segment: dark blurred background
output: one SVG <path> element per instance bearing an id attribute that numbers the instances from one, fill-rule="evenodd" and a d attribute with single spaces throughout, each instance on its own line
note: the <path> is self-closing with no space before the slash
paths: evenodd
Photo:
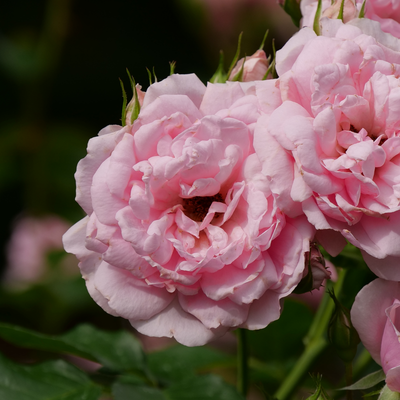
<path id="1" fill-rule="evenodd" d="M 119 77 L 129 86 L 126 67 L 145 91 L 148 85 L 147 69 L 154 70 L 159 81 L 169 75 L 170 61 L 176 61 L 176 73 L 196 73 L 205 83 L 217 69 L 220 49 L 224 50 L 227 70 L 235 52 L 239 33 L 244 31 L 241 56 L 253 54 L 258 48 L 267 29 L 269 33 L 265 46 L 267 55 L 272 52 L 271 41 L 275 38 L 276 49 L 280 48 L 296 30 L 290 19 L 273 0 L 173 0 L 133 1 L 21 0 L 17 2 L 4 2 L 0 16 L 0 195 L 1 202 L 0 265 L 3 282 L 0 300 L 0 319 L 45 332 L 60 332 L 82 320 L 99 319 L 98 323 L 105 325 L 110 323 L 106 315 L 87 295 L 74 258 L 66 255 L 61 249 L 61 235 L 70 225 L 83 217 L 83 212 L 75 202 L 75 187 L 74 174 L 77 162 L 85 156 L 87 141 L 107 124 L 120 124 L 122 99 Z"/>

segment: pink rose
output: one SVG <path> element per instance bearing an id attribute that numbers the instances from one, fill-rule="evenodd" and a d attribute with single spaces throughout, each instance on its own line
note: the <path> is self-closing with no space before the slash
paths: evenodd
<path id="1" fill-rule="evenodd" d="M 364 17 L 380 23 L 381 29 L 385 32 L 389 33 L 396 37 L 400 38 L 400 4 L 398 1 L 388 0 L 367 0 L 365 6 L 365 12 Z M 302 27 L 306 26 L 311 27 L 313 26 L 315 15 L 317 8 L 318 0 L 302 0 L 300 4 L 301 10 L 303 16 L 302 23 Z M 364 0 L 345 0 L 343 19 L 344 23 L 356 18 L 357 18 L 361 10 Z M 320 16 L 334 18 L 338 17 L 341 0 L 335 0 L 333 5 L 331 4 L 331 0 L 322 0 L 322 12 Z"/>
<path id="2" fill-rule="evenodd" d="M 295 219 L 285 218 L 276 205 L 253 147 L 254 126 L 261 113 L 267 113 L 281 101 L 274 81 L 260 81 L 252 84 L 233 82 L 203 85 L 195 75 L 174 75 L 150 86 L 145 95 L 139 117 L 132 126 L 110 126 L 100 131 L 99 136 L 89 141 L 88 154 L 78 165 L 76 176 L 77 186 L 77 200 L 88 215 L 69 230 L 64 237 L 65 249 L 79 257 L 81 270 L 91 296 L 110 314 L 127 318 L 138 331 L 146 335 L 174 337 L 177 341 L 190 346 L 201 345 L 233 328 L 261 329 L 280 316 L 280 299 L 288 295 L 301 279 L 304 267 L 304 256 L 314 232 L 304 217 Z"/>
<path id="3" fill-rule="evenodd" d="M 337 254 L 345 243 L 334 231 L 340 232 L 349 242 L 362 249 L 365 260 L 379 277 L 400 281 L 400 270 L 398 266 L 400 254 L 400 93 L 400 40 L 381 31 L 377 22 L 361 18 L 344 25 L 340 20 L 322 19 L 322 32 L 327 36 L 318 36 L 309 28 L 304 28 L 289 41 L 277 54 L 277 71 L 279 75 L 279 85 L 283 103 L 268 116 L 259 118 L 255 132 L 255 147 L 263 166 L 263 172 L 270 180 L 271 190 L 276 196 L 278 207 L 291 218 L 305 213 L 308 219 L 319 231 L 316 238 L 331 254 Z"/>
<path id="4" fill-rule="evenodd" d="M 28 216 L 22 217 L 16 221 L 10 240 L 7 246 L 7 267 L 4 276 L 4 280 L 8 285 L 24 287 L 26 284 L 30 284 L 39 281 L 43 278 L 49 267 L 47 257 L 51 251 L 62 251 L 62 236 L 70 225 L 58 216 L 48 215 L 40 218 Z M 71 273 L 76 273 L 76 265 L 70 263 L 70 255 L 67 259 L 63 260 L 61 266 L 64 272 Z"/>
<path id="5" fill-rule="evenodd" d="M 254 81 L 263 79 L 268 69 L 269 64 L 265 52 L 262 50 L 257 50 L 252 56 L 240 59 L 232 70 L 228 80 L 234 80 L 235 76 L 239 73 L 243 65 L 243 73 L 241 81 L 246 82 Z"/>
<path id="6" fill-rule="evenodd" d="M 352 322 L 358 333 L 362 342 L 373 358 L 383 369 L 386 375 L 386 383 L 390 390 L 400 393 L 400 283 L 389 281 L 382 279 L 376 279 L 361 290 L 357 295 L 351 310 L 351 316 Z"/>

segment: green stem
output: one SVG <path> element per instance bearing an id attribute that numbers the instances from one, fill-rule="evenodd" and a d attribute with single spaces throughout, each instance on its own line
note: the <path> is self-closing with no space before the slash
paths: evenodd
<path id="1" fill-rule="evenodd" d="M 246 330 L 239 327 L 238 332 L 238 336 L 237 359 L 237 364 L 238 368 L 237 387 L 238 391 L 245 397 L 246 397 L 248 386 L 248 357 L 246 335 Z"/>
<path id="2" fill-rule="evenodd" d="M 326 291 L 324 295 L 309 331 L 304 340 L 306 346 L 302 354 L 289 374 L 273 396 L 280 400 L 286 400 L 295 389 L 304 375 L 309 369 L 312 364 L 325 348 L 328 343 L 325 338 L 325 334 L 334 308 L 334 304 L 329 295 Z M 339 295 L 342 288 L 346 272 L 346 270 L 342 269 L 338 272 L 338 281 L 333 285 L 335 293 Z M 332 286 L 331 282 L 328 282 L 327 286 Z"/>
<path id="3" fill-rule="evenodd" d="M 352 363 L 351 361 L 345 363 L 345 370 L 346 386 L 351 386 L 353 382 L 353 377 L 352 379 L 353 374 L 352 367 Z M 350 390 L 346 390 L 346 399 L 348 400 L 352 400 L 352 391 Z"/>

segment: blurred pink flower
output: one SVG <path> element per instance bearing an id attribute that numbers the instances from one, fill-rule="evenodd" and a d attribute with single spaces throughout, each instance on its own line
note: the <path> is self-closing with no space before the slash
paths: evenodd
<path id="1" fill-rule="evenodd" d="M 65 249 L 80 258 L 80 268 L 91 296 L 109 313 L 127 318 L 138 331 L 146 335 L 174 337 L 177 341 L 190 346 L 201 345 L 236 327 L 261 329 L 280 316 L 280 299 L 290 294 L 301 278 L 304 267 L 304 253 L 308 250 L 314 231 L 304 217 L 294 219 L 286 218 L 277 207 L 253 147 L 254 126 L 261 113 L 268 113 L 281 102 L 273 80 L 244 83 L 208 84 L 207 89 L 195 75 L 174 75 L 150 86 L 145 95 L 139 117 L 132 126 L 108 126 L 89 142 L 88 155 L 77 165 L 77 200 L 88 215 L 64 235 Z"/>
<path id="2" fill-rule="evenodd" d="M 318 36 L 309 28 L 304 28 L 289 41 L 277 54 L 277 69 L 283 103 L 268 116 L 259 118 L 255 131 L 255 147 L 263 166 L 263 172 L 270 180 L 271 189 L 282 212 L 292 217 L 305 213 L 309 221 L 318 229 L 317 240 L 332 254 L 337 254 L 346 241 L 335 233 L 340 232 L 349 242 L 360 248 L 366 261 L 375 274 L 383 278 L 400 280 L 400 270 L 398 266 L 400 259 L 400 173 L 400 115 L 398 111 L 400 107 L 400 40 L 381 31 L 378 23 L 367 19 L 357 19 L 343 25 L 342 21 L 325 18 L 321 20 L 323 36 Z"/>
<path id="3" fill-rule="evenodd" d="M 70 225 L 59 217 L 55 216 L 47 216 L 42 218 L 28 217 L 20 218 L 15 224 L 10 241 L 7 248 L 7 255 L 8 263 L 4 278 L 5 283 L 12 285 L 21 285 L 36 282 L 42 278 L 48 267 L 47 254 L 53 250 L 63 250 L 62 240 L 62 236 L 66 230 Z"/>
<path id="4" fill-rule="evenodd" d="M 367 0 L 365 6 L 365 18 L 367 18 L 379 22 L 382 30 L 393 35 L 394 36 L 400 38 L 400 2 L 391 0 Z M 318 2 L 318 0 L 302 0 L 300 4 L 303 17 L 302 22 L 302 26 L 312 27 L 314 20 Z M 345 0 L 344 15 L 343 21 L 347 22 L 354 18 L 358 17 L 359 13 L 364 2 L 364 0 Z M 332 6 L 331 4 L 331 0 L 322 0 L 322 16 L 337 18 L 342 0 L 336 0 Z"/>
<path id="5" fill-rule="evenodd" d="M 263 79 L 268 69 L 269 64 L 265 52 L 262 50 L 257 50 L 253 55 L 245 58 L 240 59 L 232 70 L 228 80 L 233 80 L 243 67 L 243 73 L 241 81 L 246 82 L 254 81 Z"/>
<path id="6" fill-rule="evenodd" d="M 361 289 L 356 298 L 351 310 L 351 316 L 352 322 L 358 333 L 362 342 L 373 358 L 383 369 L 386 375 L 386 383 L 390 390 L 400 393 L 400 283 L 389 281 L 382 279 L 377 279 Z"/>

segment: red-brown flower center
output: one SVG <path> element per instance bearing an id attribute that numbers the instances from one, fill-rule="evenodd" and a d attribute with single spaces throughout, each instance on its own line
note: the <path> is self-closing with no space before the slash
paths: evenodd
<path id="1" fill-rule="evenodd" d="M 185 215 L 195 221 L 199 222 L 203 221 L 204 218 L 207 214 L 210 207 L 213 202 L 224 202 L 222 195 L 219 193 L 213 196 L 203 196 L 205 197 L 195 196 L 197 197 L 183 199 L 183 208 Z M 216 213 L 214 217 L 218 217 L 220 213 Z"/>

